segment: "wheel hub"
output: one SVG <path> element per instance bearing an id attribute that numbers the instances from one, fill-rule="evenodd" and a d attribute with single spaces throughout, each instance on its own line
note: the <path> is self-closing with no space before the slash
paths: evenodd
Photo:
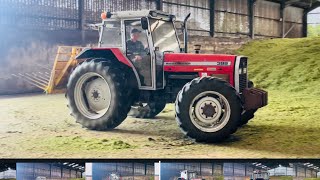
<path id="1" fill-rule="evenodd" d="M 110 93 L 108 93 L 109 88 L 107 84 L 103 79 L 99 78 L 96 79 L 88 83 L 86 90 L 86 93 L 89 105 L 91 109 L 95 111 L 99 111 L 108 107 L 108 102 L 110 99 Z"/>
<path id="2" fill-rule="evenodd" d="M 81 114 L 85 116 L 90 119 L 96 119 L 101 117 L 106 113 L 109 108 L 111 101 L 111 91 L 109 86 L 107 82 L 102 76 L 97 73 L 92 72 L 88 72 L 80 77 L 76 84 L 74 91 L 75 95 L 75 102 L 77 107 Z"/>
<path id="3" fill-rule="evenodd" d="M 221 115 L 222 111 L 222 107 L 219 101 L 216 99 L 215 98 L 206 96 L 207 97 L 204 97 L 197 102 L 195 108 L 195 115 L 198 120 L 206 124 L 211 124 L 215 123 L 218 120 Z"/>
<path id="4" fill-rule="evenodd" d="M 94 99 L 95 100 L 99 100 L 100 96 L 100 94 L 98 90 L 93 90 L 92 95 L 92 96 Z"/>
<path id="5" fill-rule="evenodd" d="M 215 106 L 210 105 L 212 104 L 205 104 L 204 107 L 201 107 L 202 111 L 202 114 L 206 116 L 206 118 L 208 117 L 212 117 L 214 116 L 216 112 L 215 108 L 217 107 Z"/>
<path id="6" fill-rule="evenodd" d="M 215 132 L 221 129 L 228 123 L 231 113 L 231 111 L 229 103 L 227 99 L 221 94 L 217 92 L 213 91 L 205 91 L 196 96 L 192 101 L 189 108 L 189 115 L 192 122 L 197 128 L 205 132 Z"/>

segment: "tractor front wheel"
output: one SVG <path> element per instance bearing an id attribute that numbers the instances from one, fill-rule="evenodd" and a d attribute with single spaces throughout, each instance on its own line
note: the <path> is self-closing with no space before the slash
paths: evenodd
<path id="1" fill-rule="evenodd" d="M 176 120 L 183 133 L 194 140 L 201 142 L 219 142 L 225 140 L 228 136 L 236 131 L 241 117 L 242 107 L 240 97 L 234 88 L 227 82 L 218 78 L 208 77 L 199 77 L 186 84 L 179 93 L 175 102 L 176 114 Z"/>
<path id="2" fill-rule="evenodd" d="M 119 68 L 109 63 L 104 59 L 95 59 L 88 62 L 87 61 L 78 66 L 71 74 L 67 86 L 67 94 L 68 106 L 71 112 L 71 115 L 76 118 L 77 122 L 89 129 L 98 130 L 109 130 L 114 128 L 121 124 L 125 118 L 126 118 L 131 106 L 127 91 L 126 83 L 125 72 Z"/>

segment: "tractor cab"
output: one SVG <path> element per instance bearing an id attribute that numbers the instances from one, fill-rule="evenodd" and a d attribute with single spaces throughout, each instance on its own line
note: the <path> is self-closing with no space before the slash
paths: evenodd
<path id="1" fill-rule="evenodd" d="M 112 47 L 121 49 L 122 53 L 129 59 L 133 66 L 138 79 L 139 89 L 143 89 L 152 90 L 161 89 L 164 87 L 163 80 L 163 52 L 180 53 L 180 46 L 176 31 L 174 24 L 175 16 L 158 11 L 144 10 L 146 11 L 130 12 L 104 13 L 102 15 L 103 22 L 100 26 L 100 31 L 99 48 L 108 48 Z"/>

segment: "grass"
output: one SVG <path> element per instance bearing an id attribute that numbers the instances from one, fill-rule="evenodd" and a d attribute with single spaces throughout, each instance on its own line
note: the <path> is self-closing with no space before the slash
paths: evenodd
<path id="1" fill-rule="evenodd" d="M 259 87 L 268 90 L 269 94 L 269 105 L 261 110 L 257 112 L 255 120 L 249 124 L 257 127 L 248 131 L 241 131 L 238 133 L 252 138 L 246 140 L 247 144 L 256 149 L 272 149 L 279 152 L 297 154 L 299 150 L 306 152 L 307 151 L 311 152 L 316 150 L 320 146 L 320 142 L 314 139 L 319 139 L 320 135 L 319 129 L 320 127 L 319 119 L 320 115 L 320 90 L 318 86 L 320 83 L 320 65 L 318 59 L 320 56 L 320 38 L 304 38 L 300 39 L 276 39 L 252 41 L 238 50 L 238 54 L 249 56 L 249 67 L 250 79 Z M 256 133 L 261 133 L 261 135 L 255 136 L 251 136 Z M 263 143 L 254 143 L 256 140 L 261 142 L 261 138 Z M 286 148 L 290 146 L 295 148 Z"/>
<path id="2" fill-rule="evenodd" d="M 320 81 L 320 66 L 319 62 L 320 52 L 320 37 L 316 37 L 314 38 L 286 39 L 277 39 L 253 41 L 242 47 L 237 53 L 248 56 L 250 60 L 248 69 L 250 78 L 260 87 L 270 90 L 274 90 L 285 91 L 289 93 L 302 93 L 300 92 L 309 93 L 315 95 L 320 95 L 320 89 L 317 87 Z"/>
<path id="3" fill-rule="evenodd" d="M 136 147 L 128 143 L 121 140 L 114 139 L 98 138 L 86 138 L 79 136 L 56 136 L 54 137 L 48 138 L 45 142 L 41 141 L 40 142 L 36 142 L 36 145 L 41 149 L 46 149 L 54 151 L 65 151 L 66 149 L 70 151 L 74 151 L 75 152 L 83 150 L 102 151 L 118 150 L 125 149 L 131 149 Z M 51 146 L 54 145 L 56 146 Z"/>
<path id="4" fill-rule="evenodd" d="M 273 180 L 293 180 L 293 176 L 271 176 L 270 179 Z"/>

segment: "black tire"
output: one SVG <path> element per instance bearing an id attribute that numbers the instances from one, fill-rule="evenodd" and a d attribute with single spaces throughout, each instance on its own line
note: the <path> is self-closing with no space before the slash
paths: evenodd
<path id="1" fill-rule="evenodd" d="M 129 115 L 136 118 L 145 118 L 149 119 L 153 118 L 158 115 L 158 114 L 162 112 L 166 105 L 166 101 L 158 101 L 156 102 L 152 102 L 145 104 L 142 106 L 132 106 L 131 111 L 130 109 Z"/>
<path id="2" fill-rule="evenodd" d="M 247 124 L 250 120 L 254 118 L 254 115 L 257 110 L 258 109 L 252 109 L 254 110 L 249 110 L 244 112 L 241 117 L 240 124 L 239 122 L 239 127 L 241 127 Z M 252 81 L 248 81 L 248 88 L 250 88 L 254 87 L 254 83 Z"/>
<path id="3" fill-rule="evenodd" d="M 67 91 L 66 95 L 68 102 L 68 106 L 71 112 L 71 115 L 75 118 L 78 123 L 82 124 L 83 127 L 94 130 L 108 130 L 113 129 L 122 123 L 126 118 L 131 106 L 132 102 L 130 98 L 130 93 L 128 93 L 126 75 L 125 71 L 118 66 L 110 63 L 104 59 L 92 59 L 94 60 L 84 62 L 77 67 L 72 73 L 69 78 L 67 86 Z M 108 85 L 110 90 L 111 96 L 110 105 L 107 110 L 103 116 L 96 119 L 91 119 L 81 113 L 76 105 L 75 100 L 75 90 L 76 84 L 80 77 L 91 72 L 99 74 L 105 81 Z"/>
<path id="4" fill-rule="evenodd" d="M 258 110 L 256 109 L 252 109 L 254 110 L 249 110 L 244 112 L 241 117 L 241 120 L 239 126 L 241 127 L 247 124 L 250 120 L 254 118 L 254 113 Z"/>
<path id="5" fill-rule="evenodd" d="M 234 133 L 237 129 L 239 122 L 241 116 L 242 108 L 241 100 L 239 95 L 233 87 L 227 82 L 223 80 L 217 78 L 209 77 L 199 77 L 186 84 L 179 93 L 176 99 L 175 105 L 176 111 L 176 120 L 180 128 L 185 135 L 199 142 L 220 142 L 226 139 L 230 135 Z M 227 122 L 220 130 L 213 132 L 206 132 L 201 130 L 195 126 L 191 119 L 189 115 L 189 109 L 192 102 L 195 97 L 202 93 L 209 91 L 213 91 L 218 93 L 226 99 L 229 104 L 230 110 L 230 117 Z"/>

